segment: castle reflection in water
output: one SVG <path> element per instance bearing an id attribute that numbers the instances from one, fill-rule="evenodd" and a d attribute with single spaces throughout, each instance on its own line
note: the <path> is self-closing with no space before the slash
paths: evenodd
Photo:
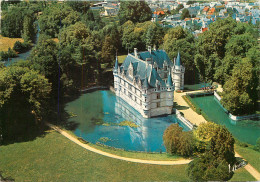
<path id="1" fill-rule="evenodd" d="M 165 151 L 165 148 L 164 148 L 162 139 L 164 130 L 171 124 L 176 123 L 177 123 L 182 127 L 183 127 L 185 131 L 190 130 L 176 118 L 175 115 L 170 115 L 163 117 L 148 118 L 143 118 L 141 114 L 119 97 L 116 97 L 115 108 L 115 114 L 119 117 L 121 117 L 128 121 L 132 121 L 140 127 L 135 128 L 127 127 L 129 128 L 129 132 L 131 143 L 134 145 L 138 143 L 144 150 L 145 151 L 149 152 L 150 151 L 156 152 Z"/>

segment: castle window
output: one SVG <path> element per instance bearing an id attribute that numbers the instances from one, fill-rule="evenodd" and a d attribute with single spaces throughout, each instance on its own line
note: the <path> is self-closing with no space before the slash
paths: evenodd
<path id="1" fill-rule="evenodd" d="M 164 70 L 167 71 L 167 66 L 164 66 Z"/>
<path id="2" fill-rule="evenodd" d="M 157 102 L 157 108 L 161 107 L 160 106 L 160 102 Z"/>
<path id="3" fill-rule="evenodd" d="M 157 94 L 157 99 L 160 99 L 160 93 Z"/>
<path id="4" fill-rule="evenodd" d="M 129 91 L 129 98 L 131 98 L 132 100 L 132 95 Z"/>
<path id="5" fill-rule="evenodd" d="M 145 96 L 145 102 L 147 102 L 147 98 Z"/>

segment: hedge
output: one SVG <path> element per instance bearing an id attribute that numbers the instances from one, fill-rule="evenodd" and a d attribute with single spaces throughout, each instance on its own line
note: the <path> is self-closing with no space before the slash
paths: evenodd
<path id="1" fill-rule="evenodd" d="M 191 109 L 197 113 L 197 114 L 201 115 L 201 110 L 199 106 L 193 101 L 189 95 L 186 95 L 182 96 L 183 98 L 191 108 Z"/>

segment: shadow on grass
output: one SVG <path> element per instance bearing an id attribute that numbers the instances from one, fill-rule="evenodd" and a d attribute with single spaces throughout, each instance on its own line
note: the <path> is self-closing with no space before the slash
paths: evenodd
<path id="1" fill-rule="evenodd" d="M 3 172 L 0 171 L 0 182 L 14 182 L 15 180 L 13 178 L 9 177 L 3 177 L 1 174 Z"/>

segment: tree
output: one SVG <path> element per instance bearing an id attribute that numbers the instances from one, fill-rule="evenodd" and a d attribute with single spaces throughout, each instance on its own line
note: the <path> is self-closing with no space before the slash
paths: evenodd
<path id="1" fill-rule="evenodd" d="M 71 7 L 66 5 L 67 4 L 56 4 L 54 5 L 53 5 L 44 9 L 43 13 L 39 18 L 39 25 L 41 32 L 42 32 L 52 37 L 52 38 L 57 37 L 58 37 L 59 31 L 62 27 L 67 27 L 71 25 L 76 23 L 76 22 L 80 21 L 80 17 L 78 12 L 74 11 Z"/>
<path id="2" fill-rule="evenodd" d="M 208 152 L 195 159 L 191 162 L 189 164 L 187 171 L 189 178 L 193 181 L 226 181 L 232 178 L 234 172 L 230 172 L 229 169 L 228 164 L 225 160 L 216 158 L 212 154 Z"/>
<path id="3" fill-rule="evenodd" d="M 171 155 L 175 154 L 179 154 L 188 157 L 186 156 L 190 156 L 193 154 L 194 144 L 194 140 L 193 136 L 191 132 L 182 132 L 183 128 L 182 128 L 177 124 L 171 124 L 165 131 L 163 137 L 164 144 L 166 148 L 167 153 L 171 154 Z"/>
<path id="4" fill-rule="evenodd" d="M 194 80 L 195 70 L 194 56 L 195 48 L 195 40 L 193 35 L 186 30 L 185 30 L 181 27 L 180 26 L 173 28 L 169 29 L 165 36 L 164 37 L 163 49 L 166 51 L 172 61 L 173 59 L 177 57 L 178 52 L 180 52 L 182 64 L 184 65 L 186 69 L 184 79 L 185 77 L 185 83 L 194 83 L 195 79 Z"/>
<path id="5" fill-rule="evenodd" d="M 34 40 L 36 32 L 35 30 L 36 30 L 35 26 L 34 25 L 34 17 L 31 15 L 26 15 L 24 18 L 23 25 L 23 29 L 22 38 L 23 38 L 25 42 L 29 42 Z"/>
<path id="6" fill-rule="evenodd" d="M 33 131 L 27 130 L 33 126 L 37 125 L 41 117 L 45 116 L 47 109 L 47 100 L 49 96 L 51 89 L 51 85 L 46 78 L 37 71 L 29 69 L 28 67 L 19 66 L 19 64 L 15 64 L 8 67 L 4 68 L 0 70 L 0 114 L 1 112 L 0 128 L 2 129 L 3 137 L 4 141 L 11 140 L 15 140 L 21 137 L 27 131 L 33 134 Z"/>
<path id="7" fill-rule="evenodd" d="M 13 50 L 20 53 L 27 51 L 31 46 L 30 43 L 26 42 L 21 43 L 20 41 L 16 41 L 13 47 Z"/>
<path id="8" fill-rule="evenodd" d="M 246 58 L 240 63 L 235 65 L 232 72 L 232 76 L 228 79 L 224 85 L 223 90 L 224 88 L 223 98 L 221 102 L 225 108 L 233 114 L 235 115 L 239 115 L 248 114 L 254 112 L 254 111 L 256 107 L 257 96 L 252 93 L 256 92 L 256 85 L 258 81 L 254 79 L 253 65 Z"/>
<path id="9" fill-rule="evenodd" d="M 8 11 L 4 13 L 4 17 L 2 14 L 1 25 L 2 35 L 8 37 L 15 37 L 17 38 L 22 36 L 24 21 L 24 20 L 27 21 L 30 19 L 23 17 L 30 16 L 30 18 L 33 18 L 32 14 L 34 13 L 30 10 L 24 7 L 19 7 L 13 6 L 15 7 L 10 7 Z M 34 31 L 34 29 L 30 30 L 33 31 Z M 31 22 L 31 19 L 30 20 Z"/>
<path id="10" fill-rule="evenodd" d="M 225 56 L 225 47 L 228 42 L 232 36 L 233 32 L 236 28 L 237 24 L 232 18 L 228 18 L 221 20 L 221 19 L 214 22 L 209 26 L 209 31 L 204 32 L 201 36 L 199 36 L 196 46 L 197 48 L 197 53 L 196 53 L 194 61 L 203 81 L 210 81 L 214 80 L 214 76 L 215 72 L 220 64 L 221 66 L 221 61 Z"/>
<path id="11" fill-rule="evenodd" d="M 189 10 L 186 8 L 185 7 L 182 11 L 181 18 L 183 20 L 186 18 L 190 18 L 191 17 L 189 13 Z"/>
<path id="12" fill-rule="evenodd" d="M 215 131 L 215 132 L 210 141 L 210 145 L 209 152 L 210 153 L 216 158 L 220 160 L 224 160 L 223 159 L 229 164 L 231 164 L 231 167 L 235 162 L 235 158 L 234 145 L 235 141 L 232 135 L 228 130 L 228 129 L 223 126 L 219 126 Z"/>
<path id="13" fill-rule="evenodd" d="M 141 1 L 137 0 L 135 1 L 121 1 L 120 6 L 120 8 L 118 14 L 119 20 L 121 25 L 128 21 L 129 20 L 135 23 L 140 22 L 142 22 L 150 20 L 152 16 L 152 13 L 150 8 L 146 2 L 145 1 Z"/>
<path id="14" fill-rule="evenodd" d="M 109 67 L 111 67 L 114 59 L 115 59 L 116 51 L 116 49 L 113 44 L 112 39 L 108 36 L 106 36 L 105 40 L 102 46 L 101 56 L 103 61 L 103 63 L 108 63 Z"/>
<path id="15" fill-rule="evenodd" d="M 155 24 L 149 21 L 141 23 L 134 24 L 133 22 L 129 21 L 128 21 L 121 26 L 122 32 L 122 44 L 126 50 L 128 49 L 133 50 L 134 48 L 138 48 L 138 50 L 146 50 L 148 45 L 148 43 L 150 47 L 154 45 L 158 47 L 163 43 L 162 35 L 164 35 L 164 30 L 157 24 Z"/>
<path id="16" fill-rule="evenodd" d="M 79 1 L 75 0 L 77 1 L 66 1 L 65 3 L 69 6 L 75 11 L 82 13 L 83 13 L 87 12 L 90 8 L 90 3 L 86 1 Z"/>
<path id="17" fill-rule="evenodd" d="M 99 71 L 100 65 L 100 61 L 99 61 L 101 57 L 100 54 L 102 45 L 100 40 L 99 33 L 94 31 L 90 31 L 90 30 L 85 24 L 81 22 L 78 22 L 74 25 L 72 25 L 68 27 L 61 32 L 59 36 L 59 49 L 62 53 L 65 50 L 67 50 L 67 56 L 73 60 L 72 62 L 74 62 L 83 67 L 85 67 L 87 76 L 83 76 L 89 80 L 90 81 L 94 81 L 94 79 L 96 79 L 97 74 Z M 64 56 L 66 56 L 65 53 Z"/>
<path id="18" fill-rule="evenodd" d="M 55 96 L 57 95 L 58 85 L 58 70 L 59 70 L 57 58 L 57 46 L 56 44 L 50 37 L 43 34 L 43 35 L 40 36 L 37 44 L 32 50 L 29 58 L 32 63 L 31 67 L 33 68 L 31 69 L 37 70 L 42 74 L 46 76 L 52 84 L 52 95 Z"/>

